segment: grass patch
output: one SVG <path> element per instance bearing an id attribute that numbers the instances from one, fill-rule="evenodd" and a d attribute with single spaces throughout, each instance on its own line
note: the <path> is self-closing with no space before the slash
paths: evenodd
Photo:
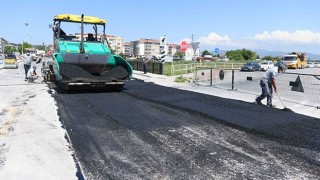
<path id="1" fill-rule="evenodd" d="M 175 80 L 175 82 L 180 83 L 187 83 L 185 82 L 190 83 L 192 80 L 192 78 L 189 78 L 181 76 L 177 76 Z"/>

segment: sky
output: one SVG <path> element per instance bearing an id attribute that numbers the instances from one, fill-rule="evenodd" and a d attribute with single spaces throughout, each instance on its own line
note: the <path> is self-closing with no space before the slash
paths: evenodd
<path id="1" fill-rule="evenodd" d="M 0 36 L 13 43 L 20 43 L 26 39 L 32 44 L 52 44 L 52 32 L 49 28 L 54 16 L 60 14 L 82 14 L 99 17 L 107 20 L 106 33 L 122 37 L 125 42 L 134 41 L 142 38 L 157 39 L 166 34 L 167 42 L 180 44 L 184 40 L 189 42 L 194 41 L 200 42 L 200 49 L 212 51 L 217 48 L 221 50 L 234 50 L 243 48 L 252 50 L 285 51 L 291 52 L 296 51 L 320 54 L 320 27 L 319 23 L 320 11 L 320 1 L 316 0 L 214 0 L 92 0 L 88 1 L 80 0 L 0 0 L 0 6 L 9 8 L 1 8 L 0 15 Z M 27 28 L 24 23 L 28 23 Z"/>

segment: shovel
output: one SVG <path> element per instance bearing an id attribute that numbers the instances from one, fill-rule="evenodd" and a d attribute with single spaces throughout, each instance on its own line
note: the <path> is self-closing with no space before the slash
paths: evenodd
<path id="1" fill-rule="evenodd" d="M 283 111 L 286 111 L 293 112 L 293 111 L 285 106 L 281 97 L 277 91 L 276 93 L 278 96 L 283 106 L 284 106 Z"/>

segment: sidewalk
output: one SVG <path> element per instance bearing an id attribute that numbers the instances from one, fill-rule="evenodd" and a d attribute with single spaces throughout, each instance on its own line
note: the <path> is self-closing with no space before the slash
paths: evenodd
<path id="1" fill-rule="evenodd" d="M 133 75 L 132 78 L 142 80 L 145 82 L 149 82 L 157 84 L 163 86 L 175 88 L 189 91 L 212 95 L 224 98 L 240 100 L 247 102 L 252 103 L 259 94 L 253 94 L 246 92 L 226 90 L 210 86 L 203 86 L 197 85 L 193 83 L 179 83 L 175 82 L 177 76 L 168 76 L 149 73 L 145 74 L 140 71 L 133 71 Z M 310 107 L 298 104 L 288 102 L 284 101 L 286 107 L 290 109 L 296 113 L 306 115 L 311 117 L 320 118 L 320 109 L 316 109 L 315 107 Z M 279 98 L 275 96 L 273 99 L 273 103 L 277 108 L 282 109 L 284 108 Z M 191 75 L 187 75 L 184 77 L 192 78 Z"/>

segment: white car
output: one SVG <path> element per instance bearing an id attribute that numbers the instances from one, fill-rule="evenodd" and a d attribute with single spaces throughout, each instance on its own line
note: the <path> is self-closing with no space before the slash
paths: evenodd
<path id="1" fill-rule="evenodd" d="M 320 68 L 320 63 L 318 62 L 314 62 L 314 67 L 316 68 Z"/>
<path id="2" fill-rule="evenodd" d="M 260 67 L 261 65 L 261 69 L 259 70 L 266 71 L 270 68 L 274 67 L 274 63 L 271 61 L 263 61 L 262 63 L 261 61 Z"/>
<path id="3" fill-rule="evenodd" d="M 313 62 L 307 62 L 307 63 L 306 67 L 309 68 L 314 68 L 315 66 Z"/>

